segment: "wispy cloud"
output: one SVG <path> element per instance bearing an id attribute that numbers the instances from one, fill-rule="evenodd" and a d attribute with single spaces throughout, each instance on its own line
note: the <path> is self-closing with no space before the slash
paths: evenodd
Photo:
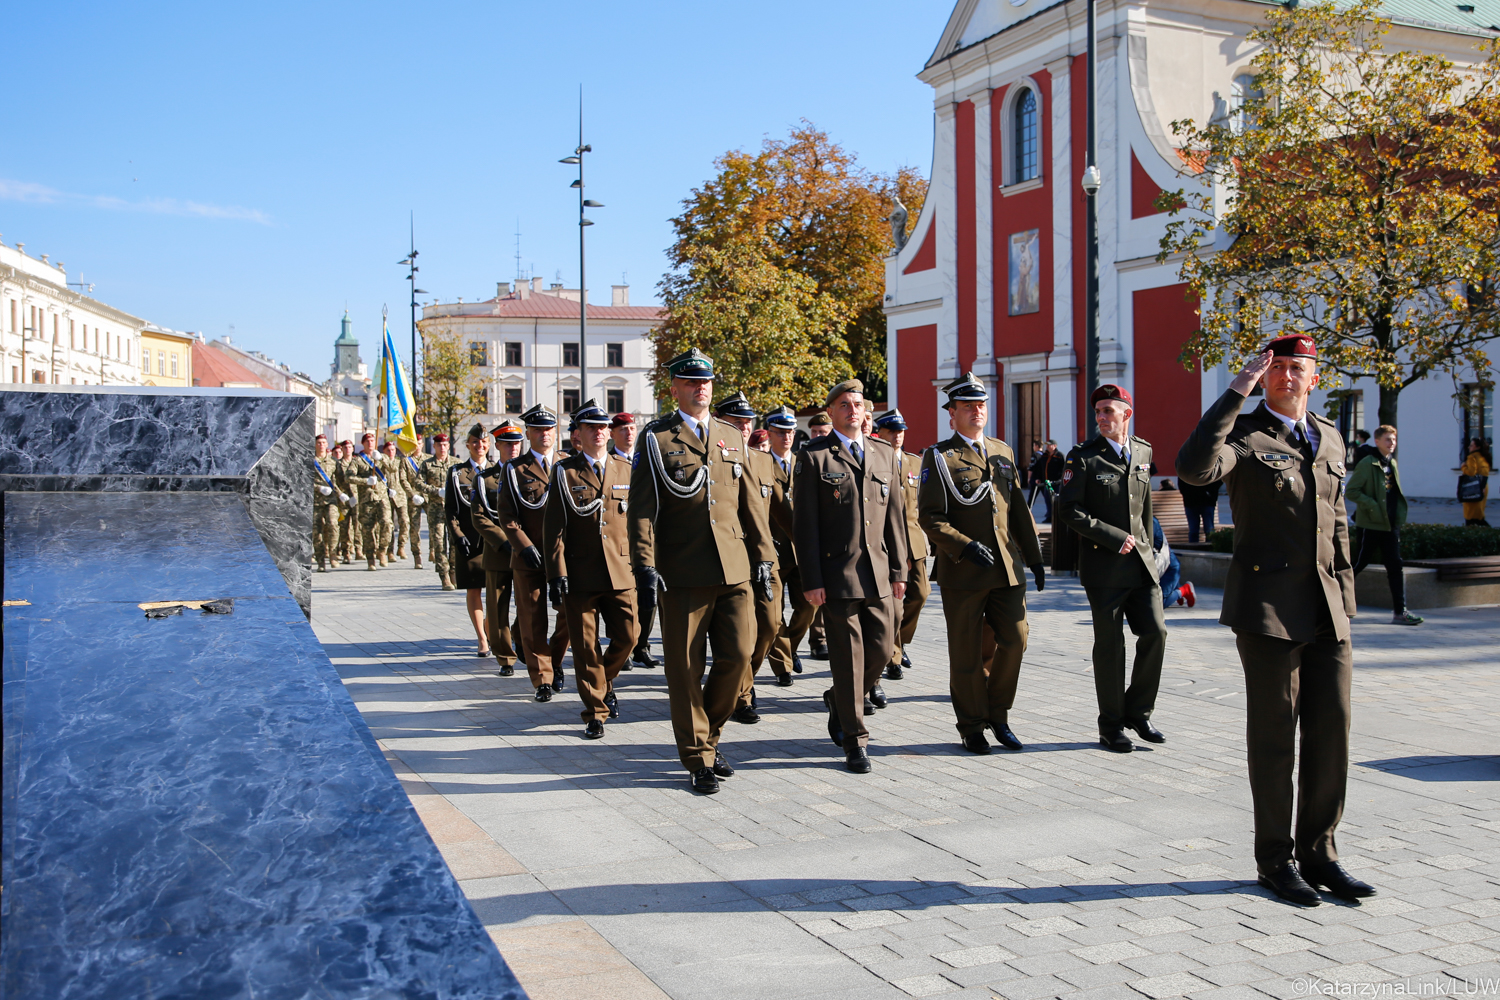
<path id="1" fill-rule="evenodd" d="M 90 195 L 64 192 L 39 184 L 0 178 L 0 200 L 32 204 L 73 205 L 110 210 L 251 222 L 268 226 L 272 224 L 270 217 L 261 210 L 234 206 L 224 206 L 171 198 L 152 198 L 133 200 L 107 195 Z"/>

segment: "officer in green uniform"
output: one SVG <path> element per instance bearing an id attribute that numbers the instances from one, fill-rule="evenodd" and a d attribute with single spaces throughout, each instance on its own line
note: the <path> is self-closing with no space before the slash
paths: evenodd
<path id="1" fill-rule="evenodd" d="M 985 434 L 988 393 L 970 372 L 944 387 L 955 433 L 924 452 L 919 489 L 919 523 L 937 551 L 933 577 L 941 588 L 949 645 L 950 686 L 957 727 L 966 750 L 978 754 L 991 753 L 983 730 L 990 727 L 1001 744 L 1012 751 L 1024 748 L 1008 725 L 1027 639 L 1024 567 L 1031 567 L 1038 592 L 1045 587 L 1045 574 L 1034 522 L 1028 509 L 1021 475 L 1009 444 Z M 987 622 L 998 644 L 992 662 L 986 666 L 984 626 Z"/>
<path id="2" fill-rule="evenodd" d="M 439 433 L 432 437 L 434 453 L 419 462 L 417 477 L 418 488 L 424 496 L 429 528 L 429 557 L 435 571 L 439 575 L 443 591 L 455 589 L 451 560 L 452 547 L 445 511 L 445 493 L 448 471 L 459 461 L 450 454 L 448 435 Z"/>
<path id="3" fill-rule="evenodd" d="M 802 673 L 802 662 L 795 651 L 813 623 L 818 609 L 809 603 L 804 595 L 791 532 L 781 529 L 774 520 L 771 526 L 777 557 L 778 569 L 791 610 L 770 650 L 769 657 L 772 668 L 783 686 L 790 685 L 793 673 Z M 795 412 L 784 405 L 767 413 L 763 419 L 771 450 L 769 454 L 776 482 L 790 510 L 792 506 L 792 474 L 797 460 L 793 448 L 798 428 Z"/>
<path id="4" fill-rule="evenodd" d="M 1128 432 L 1134 404 L 1129 391 L 1109 383 L 1096 389 L 1090 399 L 1100 434 L 1071 450 L 1067 457 L 1058 507 L 1060 522 L 1079 534 L 1079 575 L 1090 604 L 1094 630 L 1093 669 L 1099 711 L 1098 726 L 1101 744 L 1113 752 L 1132 752 L 1135 746 L 1123 731 L 1132 727 L 1146 742 L 1161 743 L 1166 739 L 1150 720 L 1160 682 L 1166 636 L 1162 599 L 1154 557 L 1151 479 L 1152 453 L 1150 443 Z M 1126 651 L 1123 630 L 1126 621 L 1138 639 L 1129 688 L 1125 684 Z"/>
<path id="5" fill-rule="evenodd" d="M 718 750 L 720 732 L 735 708 L 749 670 L 757 634 L 752 589 L 767 597 L 771 594 L 775 554 L 763 505 L 752 493 L 744 461 L 745 444 L 738 428 L 712 417 L 713 363 L 695 348 L 667 362 L 676 412 L 645 427 L 633 460 L 629 512 L 631 557 L 638 587 L 657 589 L 671 720 L 681 762 L 692 775 L 692 790 L 706 795 L 719 791 L 718 778 L 733 775 L 733 768 Z M 704 678 L 706 645 L 712 643 L 713 665 Z"/>
<path id="6" fill-rule="evenodd" d="M 874 428 L 879 437 L 897 450 L 900 456 L 900 474 L 907 525 L 907 538 L 909 558 L 909 576 L 892 658 L 885 671 L 885 676 L 890 679 L 901 679 L 905 670 L 912 667 L 905 647 L 913 640 L 921 612 L 931 593 L 927 562 L 929 554 L 926 536 L 918 523 L 921 456 L 902 450 L 908 425 L 899 409 L 893 408 L 874 420 Z"/>
<path id="7" fill-rule="evenodd" d="M 314 532 L 313 537 L 313 551 L 318 572 L 326 572 L 330 564 L 337 561 L 338 520 L 341 492 L 335 482 L 332 473 L 337 471 L 330 456 L 326 436 L 318 433 L 315 440 L 313 491 Z"/>
<path id="8" fill-rule="evenodd" d="M 405 556 L 405 546 L 409 529 L 403 471 L 404 461 L 396 441 L 388 439 L 381 448 L 385 466 L 387 491 L 392 528 L 390 545 L 387 550 L 388 562 Z"/>
<path id="9" fill-rule="evenodd" d="M 362 438 L 363 451 L 356 457 L 354 468 L 354 481 L 357 485 L 361 534 L 361 547 L 367 561 L 367 569 L 374 570 L 387 564 L 386 554 L 391 539 L 391 509 L 389 503 L 385 457 L 375 449 L 375 434 L 367 432 Z"/>
<path id="10" fill-rule="evenodd" d="M 1308 393 L 1318 384 L 1316 344 L 1304 334 L 1274 338 L 1205 414 L 1177 456 L 1177 475 L 1197 486 L 1223 480 L 1227 486 L 1236 531 L 1220 621 L 1233 629 L 1246 680 L 1248 769 L 1255 814 L 1254 854 L 1261 884 L 1288 901 L 1307 906 L 1320 904 L 1317 885 L 1346 900 L 1374 895 L 1375 889 L 1350 875 L 1339 863 L 1334 834 L 1343 812 L 1348 768 L 1352 661 L 1350 622 L 1356 610 L 1344 495 L 1346 449 L 1336 425 L 1307 410 Z M 1265 397 L 1248 415 L 1240 411 L 1258 381 Z M 1293 824 L 1293 760 L 1298 764 L 1295 830 Z"/>

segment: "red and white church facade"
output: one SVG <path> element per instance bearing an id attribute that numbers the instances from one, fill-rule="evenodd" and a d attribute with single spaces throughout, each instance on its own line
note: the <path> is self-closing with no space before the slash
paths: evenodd
<path id="1" fill-rule="evenodd" d="M 967 370 L 990 387 L 992 429 L 1026 461 L 1033 441 L 1055 439 L 1063 450 L 1095 433 L 1085 408 L 1086 196 L 1080 186 L 1087 137 L 1085 0 L 959 0 L 920 78 L 934 89 L 935 123 L 931 184 L 919 221 L 906 245 L 886 261 L 889 396 L 907 418 L 909 447 L 924 447 L 950 433 L 939 387 Z M 1156 263 L 1167 217 L 1153 207 L 1159 193 L 1199 183 L 1174 148 L 1170 122 L 1235 113 L 1238 95 L 1249 85 L 1253 50 L 1246 38 L 1270 6 L 1255 0 L 1099 0 L 1097 16 L 1097 160 L 1104 182 L 1098 194 L 1100 378 L 1129 388 L 1137 403 L 1133 432 L 1154 443 L 1159 475 L 1174 475 L 1174 455 L 1204 409 L 1225 389 L 1231 376 L 1226 370 L 1188 371 L 1177 360 L 1183 343 L 1199 325 L 1174 262 Z M 1433 379 L 1431 392 L 1414 385 L 1403 398 L 1403 424 L 1420 408 L 1442 411 L 1432 434 L 1441 456 L 1442 493 L 1451 492 L 1450 458 L 1457 455 L 1450 382 Z M 1398 21 L 1389 46 L 1416 45 L 1471 62 L 1478 30 Z M 1364 392 L 1369 419 L 1355 426 L 1374 427 L 1376 391 L 1372 382 Z M 1411 436 L 1403 426 L 1403 454 Z"/>

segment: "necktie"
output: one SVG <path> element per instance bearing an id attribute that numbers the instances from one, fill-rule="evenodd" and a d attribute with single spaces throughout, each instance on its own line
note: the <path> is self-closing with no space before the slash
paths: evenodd
<path id="1" fill-rule="evenodd" d="M 704 423 L 700 422 L 697 427 L 696 432 L 700 442 L 706 443 L 706 427 Z"/>
<path id="2" fill-rule="evenodd" d="M 541 458 L 539 461 L 540 466 L 543 477 L 545 478 L 548 472 L 547 463 L 545 458 Z"/>
<path id="3" fill-rule="evenodd" d="M 857 464 L 862 466 L 863 462 L 863 449 L 859 442 L 851 442 L 850 446 L 850 450 Z"/>
<path id="4" fill-rule="evenodd" d="M 1130 462 L 1130 452 L 1126 449 L 1122 449 L 1121 453 L 1121 457 L 1126 467 L 1129 468 Z"/>

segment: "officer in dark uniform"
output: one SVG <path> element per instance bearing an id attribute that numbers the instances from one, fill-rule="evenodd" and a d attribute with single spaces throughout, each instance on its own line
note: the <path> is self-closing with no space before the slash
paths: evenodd
<path id="1" fill-rule="evenodd" d="M 1356 609 L 1344 500 L 1345 446 L 1335 424 L 1307 411 L 1308 394 L 1318 382 L 1315 342 L 1302 333 L 1274 338 L 1209 409 L 1178 454 L 1177 472 L 1184 481 L 1200 486 L 1222 479 L 1227 486 L 1236 531 L 1220 621 L 1234 630 L 1246 681 L 1248 762 L 1255 817 L 1255 856 L 1260 883 L 1287 901 L 1310 907 L 1321 902 L 1316 885 L 1348 900 L 1375 894 L 1374 888 L 1352 877 L 1338 862 L 1334 833 L 1343 811 L 1348 767 L 1352 650 L 1349 621 Z M 1265 397 L 1249 415 L 1240 411 L 1258 381 Z M 1293 768 L 1298 757 L 1296 824 L 1293 828 Z"/>
<path id="2" fill-rule="evenodd" d="M 792 674 L 802 672 L 802 663 L 796 651 L 817 616 L 818 609 L 809 603 L 804 594 L 793 541 L 790 533 L 773 520 L 771 526 L 780 573 L 792 610 L 771 647 L 770 658 L 773 669 L 783 686 L 790 685 Z M 769 453 L 777 486 L 789 508 L 792 504 L 792 473 L 798 457 L 794 448 L 798 427 L 794 410 L 784 405 L 767 413 L 763 419 L 771 448 Z"/>
<path id="3" fill-rule="evenodd" d="M 498 663 L 500 676 L 513 676 L 521 645 L 519 616 L 512 627 L 510 611 L 514 582 L 511 546 L 500 519 L 498 509 L 501 477 L 508 462 L 517 456 L 525 438 L 520 426 L 507 420 L 491 431 L 495 444 L 495 464 L 482 473 L 476 485 L 470 509 L 471 520 L 483 539 L 483 565 L 485 576 L 485 608 L 490 647 Z"/>
<path id="4" fill-rule="evenodd" d="M 1079 573 L 1091 606 L 1094 633 L 1093 662 L 1100 742 L 1111 751 L 1125 753 L 1135 748 L 1123 730 L 1128 726 L 1152 744 L 1166 740 L 1150 720 L 1158 691 L 1165 649 L 1166 629 L 1153 547 L 1153 516 L 1151 486 L 1152 449 L 1149 443 L 1128 433 L 1134 403 L 1128 390 L 1107 383 L 1095 390 L 1090 399 L 1100 434 L 1071 450 L 1067 457 L 1058 508 L 1061 523 L 1080 534 Z M 1138 639 L 1129 688 L 1125 684 L 1125 621 Z"/>
<path id="5" fill-rule="evenodd" d="M 892 408 L 874 421 L 874 428 L 879 437 L 898 451 L 906 517 L 910 573 L 901 612 L 897 637 L 891 662 L 886 667 L 885 676 L 890 679 L 900 679 L 911 664 L 906 648 L 914 637 L 920 614 L 931 593 L 927 563 L 929 554 L 926 536 L 918 523 L 918 512 L 921 456 L 902 450 L 908 425 L 899 409 Z"/>

